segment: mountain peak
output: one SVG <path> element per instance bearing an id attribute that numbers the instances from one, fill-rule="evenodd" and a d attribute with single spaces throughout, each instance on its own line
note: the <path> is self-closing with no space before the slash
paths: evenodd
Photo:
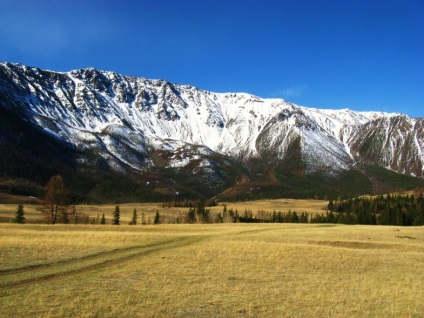
<path id="1" fill-rule="evenodd" d="M 243 162 L 253 158 L 281 164 L 295 152 L 298 160 L 304 163 L 303 173 L 313 173 L 327 171 L 335 173 L 352 169 L 358 162 L 365 164 L 376 164 L 402 173 L 423 176 L 424 148 L 422 125 L 416 125 L 416 120 L 401 114 L 378 112 L 358 112 L 347 109 L 334 110 L 310 108 L 296 105 L 282 99 L 265 99 L 246 93 L 215 93 L 201 90 L 189 85 L 180 85 L 161 80 L 154 80 L 138 77 L 125 76 L 117 73 L 89 68 L 75 70 L 65 73 L 49 72 L 19 64 L 0 63 L 0 89 L 1 107 L 18 114 L 48 133 L 82 151 L 94 151 L 116 169 L 126 166 L 141 171 L 157 165 L 166 165 L 167 159 L 151 159 L 150 154 L 159 151 L 163 152 L 162 145 L 167 144 L 173 149 L 204 147 L 215 153 Z M 197 162 L 196 155 L 187 153 L 186 157 Z"/>

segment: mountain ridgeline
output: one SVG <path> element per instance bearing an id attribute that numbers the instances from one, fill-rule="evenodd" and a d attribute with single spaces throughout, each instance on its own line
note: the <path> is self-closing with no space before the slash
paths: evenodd
<path id="1" fill-rule="evenodd" d="M 263 99 L 246 93 L 213 93 L 187 85 L 179 85 L 160 80 L 132 77 L 90 68 L 63 73 L 47 71 L 18 64 L 0 63 L 0 190 L 4 191 L 11 180 L 32 184 L 38 189 L 53 175 L 61 173 L 74 201 L 89 201 L 180 200 L 201 198 L 236 200 L 284 197 L 303 198 L 307 197 L 332 198 L 405 189 L 424 186 L 424 120 L 396 113 L 368 112 L 356 112 L 349 110 L 322 110 L 298 106 L 281 99 Z"/>

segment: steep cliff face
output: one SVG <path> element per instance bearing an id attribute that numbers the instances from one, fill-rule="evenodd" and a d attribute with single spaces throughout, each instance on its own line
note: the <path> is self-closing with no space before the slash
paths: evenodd
<path id="1" fill-rule="evenodd" d="M 356 159 L 362 162 L 376 164 L 380 166 L 388 168 L 401 173 L 415 175 L 421 177 L 423 176 L 423 119 L 413 119 L 403 115 L 399 115 L 391 118 L 381 118 L 365 124 L 359 129 L 357 134 L 351 137 L 349 144 Z"/>
<path id="2" fill-rule="evenodd" d="M 111 169 L 123 172 L 129 170 L 143 172 L 156 168 L 190 169 L 191 173 L 197 169 L 217 176 L 224 163 L 209 159 L 214 156 L 223 156 L 234 162 L 246 162 L 252 159 L 261 160 L 275 166 L 286 160 L 287 152 L 294 142 L 300 147 L 299 155 L 296 160 L 301 160 L 304 174 L 322 173 L 333 175 L 352 169 L 358 163 L 376 165 L 409 175 L 423 177 L 424 145 L 423 120 L 411 118 L 405 115 L 374 112 L 355 112 L 348 110 L 322 110 L 298 106 L 281 99 L 264 99 L 244 93 L 213 93 L 190 86 L 173 84 L 166 81 L 132 77 L 93 69 L 82 69 L 64 73 L 51 72 L 17 64 L 0 63 L 0 107 L 72 147 L 79 153 L 79 161 L 89 165 L 99 163 L 99 158 Z"/>

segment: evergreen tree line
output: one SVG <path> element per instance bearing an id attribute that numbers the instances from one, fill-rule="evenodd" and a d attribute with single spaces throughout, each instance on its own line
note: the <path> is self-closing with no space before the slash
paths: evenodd
<path id="1" fill-rule="evenodd" d="M 38 197 L 42 197 L 44 194 L 44 188 L 38 185 L 33 182 L 26 180 L 17 178 L 12 181 L 7 181 L 7 179 L 3 182 L 0 181 L 0 191 L 3 192 L 16 195 L 20 195 Z"/>
<path id="2" fill-rule="evenodd" d="M 424 196 L 393 196 L 387 195 L 374 198 L 358 198 L 334 202 L 330 200 L 327 213 L 311 215 L 305 212 L 300 213 L 290 211 L 286 212 L 276 211 L 271 212 L 260 210 L 254 216 L 252 211 L 246 209 L 242 214 L 236 210 L 224 206 L 222 211 L 211 215 L 210 209 L 205 208 L 204 201 L 200 202 L 196 206 L 189 209 L 187 214 L 178 214 L 174 217 L 162 218 L 157 210 L 153 220 L 153 224 L 168 223 L 329 223 L 352 224 L 389 225 L 407 226 L 414 225 L 424 225 Z M 105 214 L 91 218 L 86 214 L 78 213 L 74 206 L 59 213 L 55 223 L 74 224 L 106 224 Z M 26 222 L 23 204 L 19 204 L 16 213 L 14 221 L 22 224 Z M 117 204 L 113 212 L 111 224 L 120 226 L 120 208 Z M 129 225 L 136 225 L 138 221 L 138 214 L 135 208 Z M 143 211 L 141 217 L 141 224 L 151 224 L 150 217 L 147 222 Z"/>
<path id="3" fill-rule="evenodd" d="M 112 218 L 112 224 L 115 225 L 120 225 L 120 208 L 117 204 L 113 213 Z M 128 224 L 131 225 L 137 225 L 138 221 L 138 213 L 136 209 L 134 208 L 131 220 Z M 161 219 L 160 215 L 158 211 L 156 211 L 155 216 L 153 222 L 153 224 L 159 224 L 161 220 L 159 219 Z M 143 225 L 150 224 L 150 217 L 147 222 L 145 216 L 144 212 L 142 212 L 141 219 L 141 224 Z M 100 224 L 106 224 L 106 222 L 104 214 L 103 215 Z"/>
<path id="4" fill-rule="evenodd" d="M 415 226 L 424 225 L 424 197 L 421 191 L 415 191 L 415 195 L 394 195 L 378 196 L 374 198 L 356 198 L 337 202 L 330 201 L 328 205 L 328 210 L 331 211 L 327 216 L 326 222 L 331 223 L 336 223 L 340 218 L 344 218 L 346 222 L 339 223 L 360 224 L 366 224 Z M 327 219 L 331 217 L 331 222 Z"/>
<path id="5" fill-rule="evenodd" d="M 346 200 L 329 201 L 327 214 L 309 215 L 305 212 L 300 213 L 289 211 L 287 213 L 279 212 L 258 211 L 254 217 L 251 210 L 246 210 L 242 213 L 224 206 L 222 212 L 213 215 L 205 205 L 216 205 L 216 201 L 208 202 L 204 200 L 195 203 L 186 199 L 183 204 L 190 206 L 187 214 L 178 214 L 173 217 L 162 218 L 157 210 L 153 222 L 154 224 L 165 223 L 274 223 L 327 223 L 393 225 L 403 226 L 424 225 L 424 197 L 422 189 L 416 189 L 413 195 L 383 195 L 372 198 L 363 197 Z M 75 206 L 68 206 L 68 194 L 63 184 L 63 178 L 59 175 L 50 178 L 45 188 L 44 200 L 41 209 L 47 223 L 53 224 L 57 223 L 72 224 L 106 224 L 105 214 L 96 218 L 91 218 L 87 215 L 78 212 Z M 21 203 L 16 211 L 15 223 L 25 223 L 24 209 Z M 118 204 L 112 214 L 112 224 L 120 225 L 120 209 Z M 129 225 L 136 225 L 138 221 L 137 212 L 135 208 Z M 143 212 L 140 223 L 145 224 L 150 224 L 150 218 L 147 223 Z"/>
<path id="6" fill-rule="evenodd" d="M 286 213 L 280 211 L 278 212 L 275 211 L 271 212 L 261 210 L 254 216 L 252 211 L 247 209 L 241 213 L 236 209 L 227 209 L 227 205 L 224 205 L 223 210 L 214 215 L 211 214 L 209 209 L 205 208 L 204 202 L 199 202 L 197 206 L 189 209 L 187 216 L 187 223 L 308 223 L 309 217 L 308 213 L 304 212 L 300 214 L 290 211 Z M 184 221 L 184 217 L 180 220 Z"/>

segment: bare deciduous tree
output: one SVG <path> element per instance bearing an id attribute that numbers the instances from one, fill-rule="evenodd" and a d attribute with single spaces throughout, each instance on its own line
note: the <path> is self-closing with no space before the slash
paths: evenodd
<path id="1" fill-rule="evenodd" d="M 44 205 L 42 211 L 46 217 L 47 222 L 53 224 L 60 222 L 69 223 L 69 217 L 66 204 L 66 192 L 63 183 L 63 179 L 59 174 L 50 178 L 45 188 Z"/>

